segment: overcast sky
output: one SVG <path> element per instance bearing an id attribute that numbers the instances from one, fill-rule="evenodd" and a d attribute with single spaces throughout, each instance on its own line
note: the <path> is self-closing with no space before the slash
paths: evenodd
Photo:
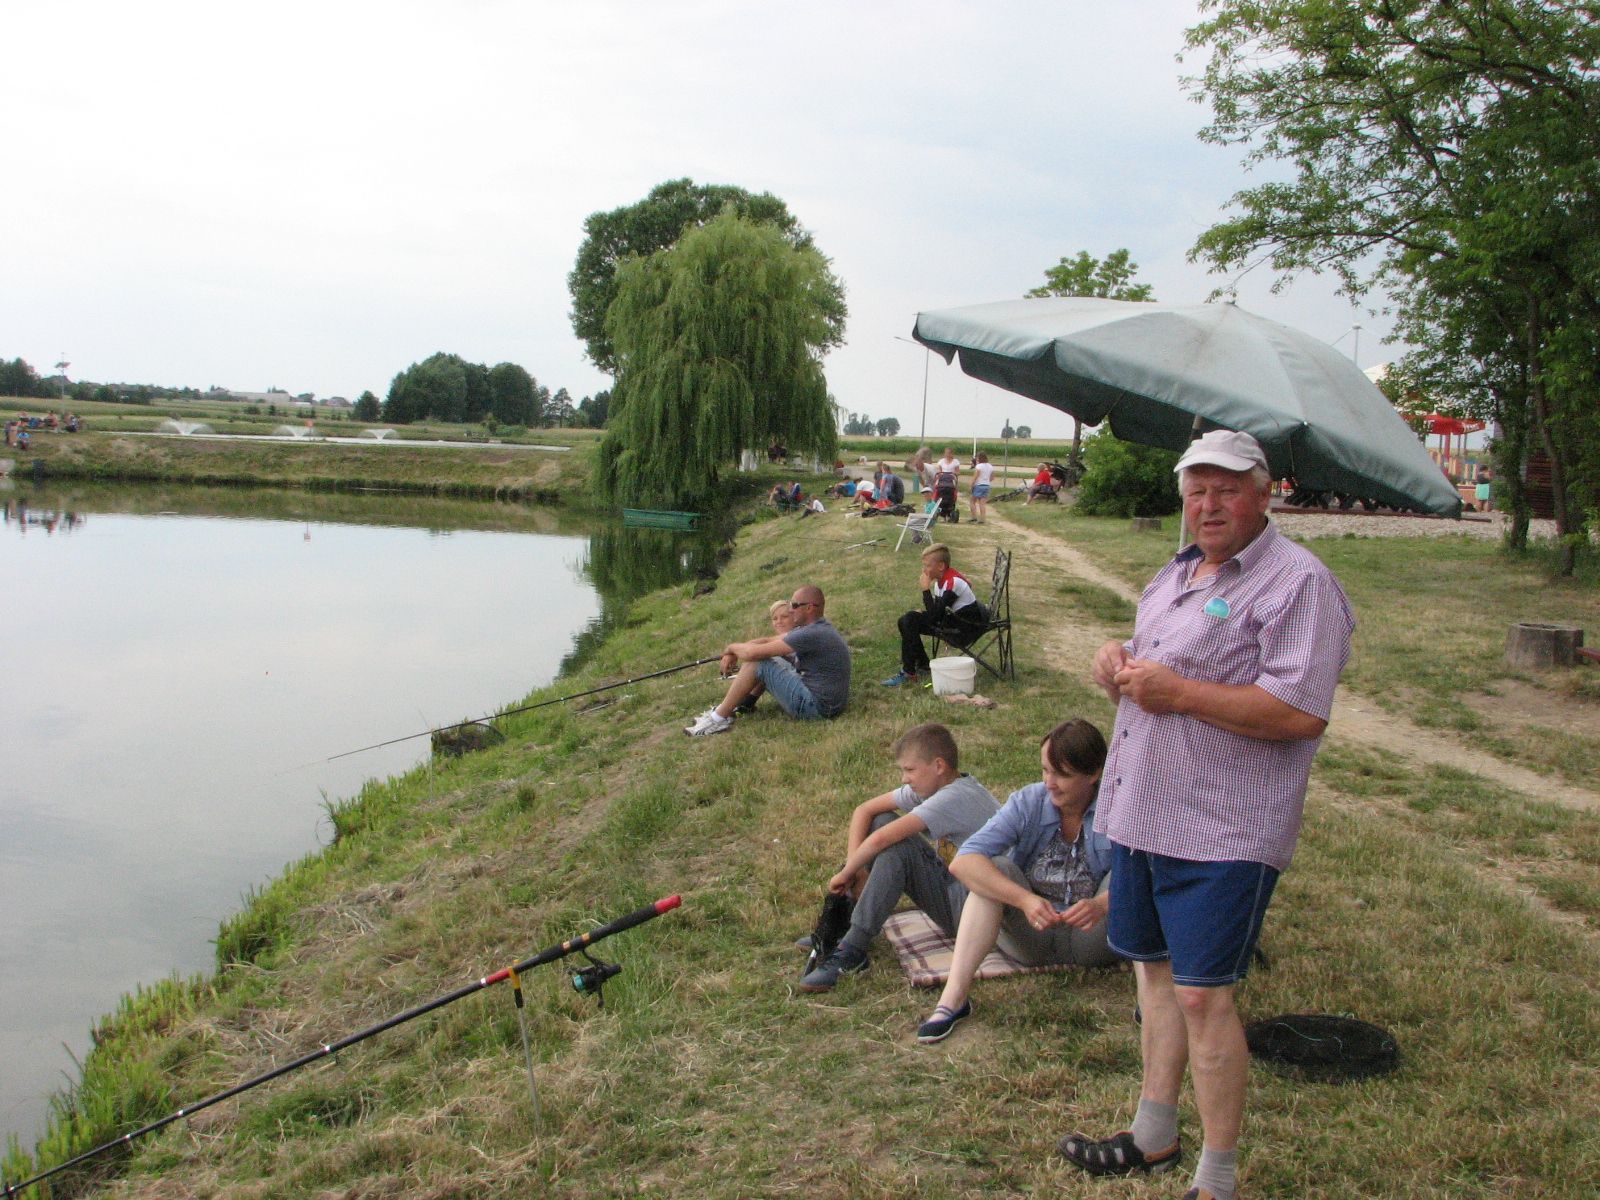
<path id="1" fill-rule="evenodd" d="M 906 342 L 917 311 L 1020 296 L 1062 256 L 1127 247 L 1162 301 L 1199 302 L 1223 280 L 1185 262 L 1187 248 L 1247 179 L 1236 152 L 1197 141 L 1206 112 L 1185 96 L 1176 59 L 1194 0 L 919 1 L 589 0 L 574 2 L 282 0 L 266 7 L 153 0 L 11 0 L 0 13 L 0 126 L 10 165 L 0 201 L 0 357 L 24 356 L 44 375 L 64 355 L 77 379 L 382 396 L 396 372 L 440 349 L 489 364 L 510 359 L 576 399 L 607 386 L 571 332 L 566 282 L 588 213 L 638 201 L 657 183 L 680 176 L 778 194 L 814 236 L 848 289 L 848 343 L 826 359 L 830 390 L 845 408 L 919 427 L 925 351 Z M 1275 298 L 1266 275 L 1240 282 L 1241 304 L 1337 344 L 1366 367 L 1386 359 L 1385 324 L 1334 296 L 1332 283 L 1308 277 Z M 1005 417 L 1050 436 L 1071 430 L 1067 417 L 977 384 L 934 358 L 927 391 L 930 438 L 997 433 Z"/>

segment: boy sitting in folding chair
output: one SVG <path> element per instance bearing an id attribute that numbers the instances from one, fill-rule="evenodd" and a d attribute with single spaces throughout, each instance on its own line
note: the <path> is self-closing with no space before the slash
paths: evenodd
<path id="1" fill-rule="evenodd" d="M 924 673 L 929 669 L 929 660 L 921 637 L 937 633 L 940 638 L 958 647 L 964 647 L 982 636 L 988 623 L 988 615 L 965 576 L 952 569 L 950 549 L 944 543 L 935 543 L 923 551 L 921 580 L 923 609 L 905 612 L 898 620 L 901 639 L 901 671 L 882 682 L 884 686 L 920 685 Z"/>

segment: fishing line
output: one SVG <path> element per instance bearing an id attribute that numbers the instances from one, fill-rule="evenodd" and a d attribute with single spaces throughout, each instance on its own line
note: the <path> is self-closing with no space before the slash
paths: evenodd
<path id="1" fill-rule="evenodd" d="M 117 1146 L 124 1146 L 166 1126 L 388 1030 L 506 980 L 517 980 L 520 994 L 519 974 L 579 951 L 604 938 L 643 923 L 681 906 L 681 896 L 673 894 L 570 940 L 551 947 L 527 959 L 331 1043 L 321 1044 L 317 1049 L 290 1062 L 213 1095 L 91 1149 L 20 1182 L 0 1184 L 0 1196 L 11 1198 L 32 1186 Z M 591 967 L 578 974 L 586 977 Z M 531 1053 L 526 1058 L 531 1071 Z M 579 986 L 578 991 L 594 991 Z"/>
<path id="2" fill-rule="evenodd" d="M 468 720 L 384 741 L 317 760 L 313 760 L 287 769 L 279 774 L 286 774 L 376 749 L 451 731 L 548 706 L 567 702 L 718 661 L 719 655 L 700 659 L 572 694 L 499 711 L 474 720 Z"/>

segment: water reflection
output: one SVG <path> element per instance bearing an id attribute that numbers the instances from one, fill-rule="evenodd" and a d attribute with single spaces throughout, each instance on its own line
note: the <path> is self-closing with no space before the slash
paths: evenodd
<path id="1" fill-rule="evenodd" d="M 6 499 L 0 509 L 0 529 L 13 529 L 20 535 L 26 536 L 30 531 L 42 531 L 47 537 L 59 532 L 71 532 L 81 527 L 87 520 L 87 516 L 71 509 L 58 508 L 52 505 L 41 506 L 29 504 L 27 496 Z"/>
<path id="2" fill-rule="evenodd" d="M 624 620 L 631 602 L 642 595 L 692 579 L 714 580 L 730 534 L 708 520 L 706 530 L 690 532 L 645 528 L 631 528 L 613 524 L 595 528 L 591 533 L 583 572 L 602 598 L 602 613 L 578 637 L 562 664 L 563 674 L 582 666 Z"/>

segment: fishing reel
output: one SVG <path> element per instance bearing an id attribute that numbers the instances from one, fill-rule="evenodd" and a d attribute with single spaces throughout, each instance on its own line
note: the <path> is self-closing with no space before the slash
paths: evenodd
<path id="1" fill-rule="evenodd" d="M 591 956 L 587 950 L 582 950 L 583 957 L 592 965 L 576 970 L 571 977 L 572 986 L 578 994 L 594 996 L 600 1009 L 604 1007 L 603 989 L 606 983 L 622 971 L 622 965 L 598 960 Z"/>

